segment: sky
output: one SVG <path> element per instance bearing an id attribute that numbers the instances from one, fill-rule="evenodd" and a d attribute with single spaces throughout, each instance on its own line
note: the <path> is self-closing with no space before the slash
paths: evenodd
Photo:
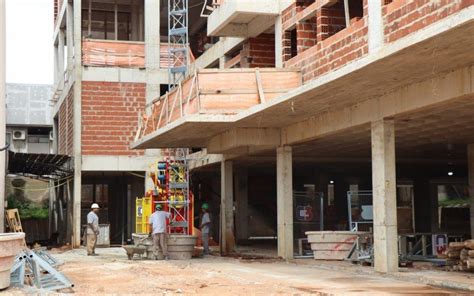
<path id="1" fill-rule="evenodd" d="M 53 57 L 53 47 L 52 43 L 53 33 L 53 0 L 6 0 L 6 77 L 7 83 L 49 84 L 53 84 L 53 70 L 54 66 Z"/>

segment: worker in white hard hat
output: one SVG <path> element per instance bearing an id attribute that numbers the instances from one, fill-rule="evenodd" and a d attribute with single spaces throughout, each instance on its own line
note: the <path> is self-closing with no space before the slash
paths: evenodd
<path id="1" fill-rule="evenodd" d="M 99 206 L 96 202 L 91 205 L 91 211 L 88 213 L 87 218 L 87 255 L 90 256 L 97 256 L 96 252 L 95 254 L 95 250 L 98 234 L 99 236 L 99 219 L 97 214 L 99 210 Z"/>

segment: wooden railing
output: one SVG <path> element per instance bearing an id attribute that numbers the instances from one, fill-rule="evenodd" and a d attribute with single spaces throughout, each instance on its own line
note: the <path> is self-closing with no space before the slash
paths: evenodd
<path id="1" fill-rule="evenodd" d="M 232 115 L 256 105 L 269 101 L 301 85 L 302 80 L 300 71 L 288 69 L 273 69 L 269 68 L 261 69 L 255 68 L 253 69 L 228 69 L 224 70 L 208 69 L 201 70 L 186 79 L 171 91 L 152 102 L 148 107 L 148 112 L 140 116 L 139 129 L 136 136 L 136 140 L 188 115 L 197 114 L 209 114 Z"/>
<path id="2" fill-rule="evenodd" d="M 101 40 L 85 39 L 82 44 L 82 57 L 83 65 L 88 66 L 113 67 L 141 68 L 145 68 L 145 43 L 143 42 L 120 41 L 110 40 Z M 168 68 L 171 63 L 168 43 L 160 43 L 160 68 Z M 196 60 L 190 50 L 189 63 L 193 63 Z"/>

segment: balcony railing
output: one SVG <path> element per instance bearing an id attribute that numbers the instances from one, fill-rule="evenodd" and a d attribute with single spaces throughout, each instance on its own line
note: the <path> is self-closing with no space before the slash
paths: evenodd
<path id="1" fill-rule="evenodd" d="M 269 101 L 301 85 L 301 74 L 298 70 L 282 69 L 272 69 L 268 68 L 262 69 L 233 69 L 221 70 L 207 69 L 199 71 L 185 80 L 170 92 L 155 101 L 151 106 L 151 112 L 144 116 L 141 125 L 140 130 L 137 134 L 137 139 L 164 127 L 188 115 L 233 115 L 259 104 Z"/>

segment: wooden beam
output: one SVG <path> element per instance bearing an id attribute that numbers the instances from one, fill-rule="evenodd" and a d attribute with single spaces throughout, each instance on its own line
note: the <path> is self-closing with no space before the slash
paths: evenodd
<path id="1" fill-rule="evenodd" d="M 239 64 L 241 60 L 241 54 L 239 54 L 237 55 L 225 63 L 224 67 L 227 68 L 231 68 Z"/>
<path id="2" fill-rule="evenodd" d="M 265 96 L 261 79 L 260 74 L 259 68 L 256 68 L 255 72 L 256 78 L 257 87 L 260 101 L 260 103 L 265 103 L 266 101 Z"/>

